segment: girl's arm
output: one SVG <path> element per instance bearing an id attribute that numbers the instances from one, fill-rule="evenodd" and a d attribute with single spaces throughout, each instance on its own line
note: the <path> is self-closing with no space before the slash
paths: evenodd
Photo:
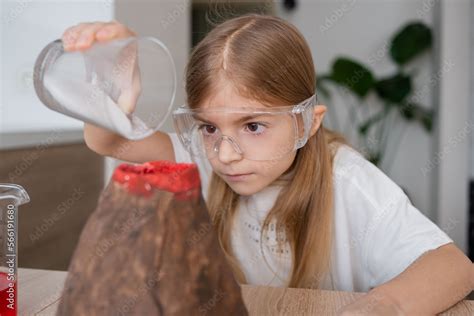
<path id="1" fill-rule="evenodd" d="M 464 298 L 474 289 L 474 265 L 454 243 L 450 243 L 428 252 L 421 256 L 399 275 L 391 280 L 373 289 L 356 301 L 343 308 L 341 315 L 346 316 L 361 312 L 365 315 L 433 315 L 444 311 Z"/>
<path id="2" fill-rule="evenodd" d="M 174 150 L 171 140 L 167 133 L 158 131 L 151 135 L 141 140 L 128 140 L 114 133 L 93 125 L 85 123 L 84 126 L 84 138 L 87 146 L 92 150 L 100 155 L 112 157 L 124 161 L 136 163 L 142 163 L 154 160 L 162 160 L 175 161 Z"/>

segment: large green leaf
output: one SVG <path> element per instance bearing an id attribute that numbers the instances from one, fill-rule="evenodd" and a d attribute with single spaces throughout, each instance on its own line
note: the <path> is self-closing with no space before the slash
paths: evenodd
<path id="1" fill-rule="evenodd" d="M 354 61 L 347 58 L 339 58 L 332 64 L 332 70 L 331 79 L 336 82 L 340 84 L 345 86 L 357 95 L 362 98 L 366 96 L 369 91 L 373 88 L 375 80 L 370 70 L 364 66 L 359 63 Z"/>
<path id="2" fill-rule="evenodd" d="M 411 78 L 403 74 L 400 73 L 388 78 L 382 79 L 375 83 L 375 87 L 376 91 L 380 98 L 387 101 L 391 103 L 398 103 L 404 100 L 410 93 L 412 89 L 411 82 Z"/>
<path id="3" fill-rule="evenodd" d="M 402 65 L 408 62 L 429 48 L 432 43 L 432 34 L 430 29 L 424 24 L 420 22 L 414 22 L 407 25 L 393 37 L 390 49 L 390 54 L 392 58 L 397 64 Z"/>

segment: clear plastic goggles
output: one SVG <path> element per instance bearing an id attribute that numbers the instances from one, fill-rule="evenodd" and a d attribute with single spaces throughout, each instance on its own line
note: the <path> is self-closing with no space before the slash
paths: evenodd
<path id="1" fill-rule="evenodd" d="M 250 108 L 240 107 L 235 108 L 225 107 L 220 107 L 208 109 L 191 109 L 184 105 L 175 110 L 172 115 L 175 129 L 183 145 L 190 154 L 195 157 L 206 157 L 210 159 L 216 158 L 224 150 L 232 150 L 246 159 L 258 161 L 277 160 L 302 147 L 306 144 L 312 124 L 313 108 L 317 103 L 316 93 L 309 98 L 296 105 L 286 106 Z"/>

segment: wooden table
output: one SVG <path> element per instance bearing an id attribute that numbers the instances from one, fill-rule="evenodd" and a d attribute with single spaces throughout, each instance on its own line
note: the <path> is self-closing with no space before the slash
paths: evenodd
<path id="1" fill-rule="evenodd" d="M 274 287 L 242 285 L 242 294 L 250 315 L 321 315 L 334 315 L 339 308 L 353 301 L 363 293 L 332 291 L 280 288 Z M 57 308 L 66 277 L 67 271 L 42 270 L 19 268 L 19 315 L 54 315 Z M 441 315 L 474 315 L 474 301 L 463 300 Z"/>

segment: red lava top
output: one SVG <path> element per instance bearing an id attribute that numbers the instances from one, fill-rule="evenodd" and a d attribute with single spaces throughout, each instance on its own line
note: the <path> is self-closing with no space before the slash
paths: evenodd
<path id="1" fill-rule="evenodd" d="M 200 184 L 200 179 L 196 163 L 177 163 L 169 161 L 154 161 L 136 165 L 124 163 L 120 165 L 116 168 L 112 177 L 113 181 L 124 185 L 130 193 L 138 195 L 149 196 L 155 188 L 175 193 L 199 192 Z"/>

